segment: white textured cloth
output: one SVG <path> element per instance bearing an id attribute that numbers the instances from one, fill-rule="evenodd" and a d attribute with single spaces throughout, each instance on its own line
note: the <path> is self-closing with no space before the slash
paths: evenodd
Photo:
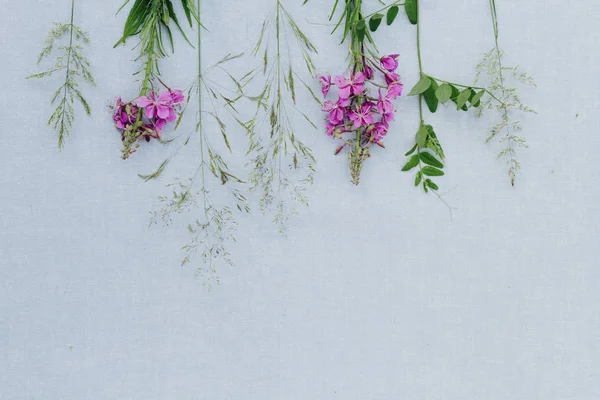
<path id="1" fill-rule="evenodd" d="M 333 155 L 336 145 L 322 130 L 301 129 L 302 139 L 313 149 L 318 162 L 315 186 L 309 191 L 310 207 L 291 220 L 288 239 L 279 236 L 268 215 L 239 216 L 238 242 L 229 247 L 237 266 L 218 268 L 221 284 L 206 290 L 194 275 L 195 262 L 180 269 L 181 247 L 188 238 L 184 218 L 172 226 L 148 228 L 149 213 L 158 209 L 157 196 L 170 193 L 166 185 L 176 176 L 187 178 L 197 163 L 197 153 L 186 151 L 158 182 L 146 183 L 136 175 L 153 171 L 168 153 L 157 143 L 145 145 L 127 161 L 120 160 L 120 138 L 112 123 L 108 105 L 118 96 L 131 99 L 136 93 L 133 40 L 118 49 L 111 48 L 120 36 L 126 12 L 114 17 L 120 1 L 77 1 L 76 23 L 89 31 L 93 43 L 85 51 L 92 62 L 99 88 L 83 87 L 94 113 L 87 119 L 79 109 L 72 136 L 61 153 L 56 148 L 56 138 L 44 124 L 51 112 L 49 100 L 60 80 L 26 81 L 24 77 L 39 70 L 34 62 L 53 21 L 67 21 L 70 1 L 1 0 L 0 39 L 3 126 L 0 152 L 0 399 L 133 400 L 195 399 L 226 400 L 384 400 L 507 400 L 511 399 L 592 400 L 600 399 L 600 266 L 598 197 L 600 176 L 595 158 L 600 147 L 598 112 L 600 5 L 597 0 L 498 0 L 501 43 L 510 63 L 517 63 L 537 80 L 540 88 L 522 91 L 523 101 L 540 112 L 521 119 L 531 149 L 518 153 L 523 168 L 514 188 L 509 185 L 504 162 L 497 160 L 498 143 L 483 144 L 492 120 L 443 108 L 430 118 L 447 153 L 446 176 L 437 180 L 454 210 L 452 220 L 446 205 L 412 187 L 413 175 L 400 171 L 419 121 L 416 98 L 404 97 L 397 101 L 397 119 L 383 149 L 377 149 L 364 166 L 360 187 L 351 186 L 346 157 Z M 470 83 L 482 54 L 494 46 L 487 0 L 424 1 L 421 7 L 423 62 L 427 73 L 454 81 Z M 206 66 L 231 53 L 250 50 L 273 0 L 212 0 L 203 2 Z M 346 66 L 346 47 L 329 33 L 330 0 L 310 0 L 306 6 L 285 0 L 298 22 L 320 49 L 315 61 L 319 72 L 342 73 Z M 382 53 L 400 53 L 400 71 L 408 90 L 418 77 L 414 29 L 402 13 L 392 28 L 383 27 L 375 36 Z M 176 54 L 163 62 L 163 74 L 174 87 L 187 87 L 195 77 L 195 52 L 176 34 Z M 234 137 L 232 165 L 243 166 L 246 143 L 242 131 Z M 305 100 L 303 107 L 315 122 L 323 116 L 317 105 Z M 245 61 L 232 64 L 234 75 L 244 74 L 249 68 Z M 191 113 L 181 129 L 191 129 L 194 123 Z"/>

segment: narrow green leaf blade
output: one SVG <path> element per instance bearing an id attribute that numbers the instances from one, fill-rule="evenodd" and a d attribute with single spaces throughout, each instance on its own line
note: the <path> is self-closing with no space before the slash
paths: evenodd
<path id="1" fill-rule="evenodd" d="M 414 154 L 404 166 L 402 169 L 402 171 L 408 171 L 416 167 L 419 163 L 419 156 Z"/>
<path id="2" fill-rule="evenodd" d="M 418 145 L 415 142 L 415 144 L 406 154 L 405 152 L 405 156 L 408 156 L 412 154 L 416 150 Z"/>

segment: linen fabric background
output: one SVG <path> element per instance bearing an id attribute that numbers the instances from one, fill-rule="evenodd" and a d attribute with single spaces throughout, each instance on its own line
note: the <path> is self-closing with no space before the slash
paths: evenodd
<path id="1" fill-rule="evenodd" d="M 435 127 L 447 153 L 447 175 L 437 181 L 454 211 L 412 186 L 414 174 L 400 172 L 418 124 L 417 99 L 404 96 L 396 102 L 397 120 L 385 142 L 364 165 L 360 187 L 351 186 L 346 157 L 332 155 L 337 143 L 296 116 L 300 137 L 313 149 L 318 162 L 315 186 L 310 189 L 310 206 L 290 221 L 288 238 L 280 237 L 269 215 L 239 216 L 238 242 L 228 247 L 237 266 L 217 268 L 220 284 L 207 289 L 194 274 L 199 258 L 182 268 L 180 247 L 189 239 L 184 225 L 193 218 L 184 216 L 169 227 L 149 226 L 149 217 L 175 177 L 188 178 L 199 161 L 193 147 L 178 158 L 158 182 L 145 183 L 136 174 L 152 172 L 170 151 L 157 143 L 144 144 L 127 162 L 120 159 L 120 140 L 108 107 L 118 95 L 129 100 L 137 94 L 134 40 L 114 50 L 127 14 L 114 15 L 121 1 L 77 1 L 75 22 L 89 32 L 93 44 L 87 50 L 99 88 L 82 87 L 94 111 L 89 119 L 78 109 L 72 136 L 59 153 L 54 135 L 45 124 L 52 110 L 48 101 L 62 78 L 27 82 L 24 77 L 41 70 L 34 64 L 53 21 L 68 21 L 70 1 L 1 0 L 0 35 L 3 124 L 0 152 L 0 399 L 33 399 L 249 399 L 253 400 L 474 399 L 598 399 L 600 395 L 600 251 L 598 245 L 598 113 L 600 5 L 597 1 L 499 0 L 500 41 L 510 64 L 518 64 L 538 81 L 539 88 L 522 90 L 522 100 L 540 113 L 521 118 L 530 149 L 518 153 L 523 167 L 514 188 L 509 183 L 504 162 L 495 159 L 502 145 L 483 143 L 495 115 L 480 118 L 445 107 L 426 119 Z M 421 1 L 423 63 L 427 74 L 459 82 L 472 83 L 477 62 L 494 44 L 487 0 Z M 205 66 L 210 66 L 228 53 L 250 51 L 274 0 L 203 0 Z M 347 69 L 346 45 L 339 45 L 340 35 L 330 36 L 330 1 L 312 0 L 305 6 L 289 0 L 283 2 L 320 50 L 315 60 L 319 72 L 337 74 Z M 418 78 L 414 28 L 401 12 L 393 28 L 383 28 L 374 35 L 382 53 L 400 53 L 400 70 L 407 92 Z M 196 52 L 176 34 L 176 53 L 161 63 L 164 80 L 174 87 L 187 88 L 196 75 Z M 234 154 L 227 156 L 236 172 L 245 174 L 246 137 L 232 126 Z M 323 120 L 321 109 L 299 88 L 299 105 L 315 121 Z M 247 57 L 227 67 L 237 77 L 261 61 Z M 192 130 L 196 118 L 190 112 L 179 130 Z M 217 202 L 226 201 L 213 186 Z"/>

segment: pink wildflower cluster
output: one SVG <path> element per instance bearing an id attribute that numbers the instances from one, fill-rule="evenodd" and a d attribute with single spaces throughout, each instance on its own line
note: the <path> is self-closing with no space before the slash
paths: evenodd
<path id="1" fill-rule="evenodd" d="M 364 56 L 361 68 L 355 67 L 355 71 L 349 73 L 348 77 L 340 75 L 333 79 L 329 76 L 319 76 L 322 87 L 323 97 L 327 98 L 333 86 L 337 87 L 337 99 L 324 101 L 324 110 L 327 114 L 326 122 L 327 134 L 342 139 L 345 143 L 337 149 L 336 155 L 347 145 L 351 145 L 351 151 L 357 152 L 353 149 L 358 141 L 360 154 L 354 154 L 360 164 L 369 155 L 368 148 L 374 144 L 384 147 L 382 141 L 389 131 L 389 123 L 394 120 L 394 108 L 392 101 L 401 96 L 403 87 L 399 76 L 396 72 L 399 54 L 393 54 L 382 57 L 378 63 Z M 345 139 L 343 134 L 350 134 L 351 138 Z"/>
<path id="2" fill-rule="evenodd" d="M 186 100 L 181 90 L 176 90 L 168 89 L 157 96 L 154 92 L 150 92 L 147 96 L 142 96 L 135 100 L 130 102 L 124 103 L 121 98 L 118 98 L 113 117 L 116 127 L 122 131 L 122 139 L 124 147 L 123 154 L 123 158 L 127 158 L 131 154 L 135 152 L 139 144 L 133 148 L 134 144 L 143 139 L 149 142 L 152 138 L 161 139 L 162 135 L 161 132 L 167 124 L 177 120 L 177 108 Z"/>

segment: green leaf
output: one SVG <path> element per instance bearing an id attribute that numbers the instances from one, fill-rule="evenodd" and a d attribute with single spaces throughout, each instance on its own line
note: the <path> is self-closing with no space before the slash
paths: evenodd
<path id="1" fill-rule="evenodd" d="M 415 187 L 419 185 L 421 182 L 423 175 L 421 171 L 418 171 L 415 178 L 415 183 L 414 185 Z"/>
<path id="2" fill-rule="evenodd" d="M 426 185 L 433 190 L 438 190 L 439 188 L 434 182 L 429 179 L 426 179 L 425 182 Z"/>
<path id="3" fill-rule="evenodd" d="M 438 100 L 443 104 L 445 104 L 450 98 L 452 94 L 452 88 L 448 83 L 444 83 L 440 86 L 439 86 L 435 93 Z"/>
<path id="4" fill-rule="evenodd" d="M 468 88 L 464 90 L 458 95 L 458 96 L 456 100 L 457 108 L 457 110 L 459 110 L 465 106 L 467 101 L 468 101 L 471 96 L 472 92 L 472 89 Z"/>
<path id="5" fill-rule="evenodd" d="M 404 4 L 405 6 L 405 11 L 409 20 L 411 24 L 416 25 L 418 22 L 418 3 L 417 5 L 418 0 L 406 0 Z"/>
<path id="6" fill-rule="evenodd" d="M 369 27 L 372 32 L 375 32 L 379 27 L 382 21 L 383 17 L 383 15 L 378 13 L 371 17 L 369 21 Z"/>
<path id="7" fill-rule="evenodd" d="M 427 152 L 421 152 L 420 154 L 420 158 L 423 163 L 439 168 L 443 168 L 444 166 L 441 162 L 436 159 L 433 155 Z"/>
<path id="8" fill-rule="evenodd" d="M 402 169 L 402 171 L 408 171 L 412 169 L 418 165 L 419 163 L 419 156 L 414 154 L 404 166 Z"/>
<path id="9" fill-rule="evenodd" d="M 422 171 L 424 175 L 431 176 L 443 176 L 444 174 L 445 173 L 441 170 L 431 166 L 426 166 L 424 167 L 423 167 L 421 171 Z"/>
<path id="10" fill-rule="evenodd" d="M 409 94 L 409 96 L 417 95 L 422 93 L 426 91 L 431 85 L 432 80 L 427 76 L 423 76 L 411 90 Z"/>
<path id="11" fill-rule="evenodd" d="M 416 143 L 406 154 L 405 152 L 405 156 L 408 156 L 412 154 L 416 150 L 418 145 Z"/>
<path id="12" fill-rule="evenodd" d="M 469 102 L 475 107 L 479 107 L 481 98 L 485 94 L 485 90 L 481 90 L 481 91 L 475 94 L 470 98 Z"/>
<path id="13" fill-rule="evenodd" d="M 441 145 L 431 125 L 426 125 L 426 129 L 428 130 L 429 136 L 427 142 L 426 147 L 432 150 L 441 160 L 445 160 L 445 156 Z"/>
<path id="14" fill-rule="evenodd" d="M 419 129 L 416 135 L 416 140 L 419 147 L 425 147 L 427 140 L 428 135 L 428 131 L 426 127 L 422 125 Z"/>
<path id="15" fill-rule="evenodd" d="M 438 88 L 438 84 L 435 80 L 431 79 L 431 84 L 429 88 L 423 93 L 426 103 L 431 113 L 435 113 L 437 109 L 439 102 L 436 96 L 436 92 Z"/>
<path id="16" fill-rule="evenodd" d="M 363 42 L 365 37 L 366 31 L 366 24 L 364 19 L 362 19 L 357 22 L 356 27 L 356 33 L 357 37 L 360 42 Z"/>
<path id="17" fill-rule="evenodd" d="M 399 7 L 394 5 L 395 6 L 390 7 L 388 10 L 386 18 L 386 22 L 388 26 L 392 24 L 397 16 L 399 12 Z"/>

